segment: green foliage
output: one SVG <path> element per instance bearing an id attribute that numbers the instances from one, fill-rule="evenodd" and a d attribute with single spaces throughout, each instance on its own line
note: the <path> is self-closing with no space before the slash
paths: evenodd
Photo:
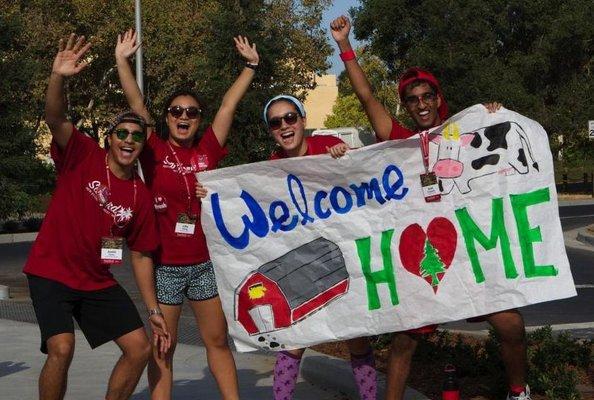
<path id="1" fill-rule="evenodd" d="M 529 356 L 530 367 L 529 372 L 529 380 L 535 391 L 544 392 L 550 399 L 565 399 L 570 400 L 579 399 L 580 395 L 575 386 L 578 382 L 577 369 L 587 370 L 591 363 L 591 341 L 581 342 L 571 338 L 567 331 L 555 336 L 549 326 L 538 330 L 528 336 Z"/>
<path id="2" fill-rule="evenodd" d="M 43 218 L 39 217 L 31 217 L 26 219 L 22 222 L 22 223 L 24 227 L 27 232 L 34 232 L 39 231 L 40 228 L 43 221 Z"/>
<path id="3" fill-rule="evenodd" d="M 237 77 L 244 63 L 234 49 L 233 35 L 244 35 L 257 44 L 262 59 L 255 82 L 238 109 L 229 141 L 230 154 L 225 161 L 226 165 L 255 161 L 268 158 L 274 143 L 261 121 L 262 106 L 268 98 L 280 93 L 298 93 L 312 85 L 312 77 L 328 68 L 326 58 L 330 51 L 324 29 L 320 28 L 322 11 L 330 4 L 329 0 L 276 1 L 210 0 L 203 1 L 185 0 L 170 2 L 165 6 L 158 0 L 143 0 L 143 43 L 145 74 L 145 92 L 149 108 L 156 117 L 160 117 L 165 98 L 178 87 L 187 87 L 202 93 L 207 107 L 206 122 L 211 121 L 225 92 Z M 86 36 L 93 44 L 88 60 L 93 60 L 87 70 L 66 81 L 68 111 L 74 121 L 98 135 L 108 125 L 115 114 L 127 108 L 115 69 L 114 51 L 117 35 L 134 25 L 134 2 L 126 0 L 109 1 L 71 0 L 35 0 L 25 1 L 0 0 L 0 149 L 0 219 L 13 215 L 22 216 L 30 206 L 37 208 L 36 194 L 48 192 L 53 182 L 52 168 L 36 159 L 37 148 L 33 140 L 42 127 L 45 88 L 59 39 L 67 37 L 71 32 Z"/>
<path id="4" fill-rule="evenodd" d="M 547 399 L 562 400 L 576 400 L 581 398 L 576 386 L 578 382 L 578 371 L 587 372 L 592 363 L 592 341 L 581 341 L 573 338 L 567 333 L 553 334 L 551 327 L 543 327 L 527 335 L 528 375 L 528 381 L 532 392 L 546 395 Z M 492 329 L 486 341 L 470 340 L 460 335 L 453 335 L 444 330 L 420 339 L 414 358 L 426 368 L 442 368 L 447 364 L 454 364 L 463 389 L 466 382 L 479 380 L 484 383 L 485 393 L 474 393 L 473 395 L 485 395 L 491 398 L 504 398 L 507 390 L 505 369 L 500 357 L 500 345 Z M 389 348 L 392 335 L 380 335 L 372 339 L 372 346 L 377 349 Z"/>
<path id="5" fill-rule="evenodd" d="M 538 120 L 553 137 L 563 133 L 569 149 L 585 138 L 587 122 L 594 114 L 594 80 L 592 68 L 594 49 L 594 8 L 581 0 L 570 0 L 565 2 L 504 0 L 486 2 L 478 0 L 425 0 L 413 2 L 405 0 L 362 0 L 360 6 L 352 10 L 356 37 L 370 42 L 370 51 L 378 56 L 386 63 L 393 78 L 410 66 L 422 66 L 432 71 L 439 77 L 451 111 L 456 112 L 473 104 L 495 100 L 503 103 L 506 107 Z M 566 157 L 575 157 L 568 148 Z"/>
<path id="6" fill-rule="evenodd" d="M 8 233 L 12 233 L 16 232 L 20 225 L 18 221 L 14 220 L 8 220 L 3 223 L 3 231 Z"/>
<path id="7" fill-rule="evenodd" d="M 327 128 L 350 127 L 367 127 L 370 125 L 361 105 L 355 94 L 341 95 L 339 95 L 330 115 L 325 119 L 324 126 Z"/>
<path id="8" fill-rule="evenodd" d="M 399 115 L 400 109 L 396 83 L 390 77 L 389 71 L 385 63 L 364 48 L 356 50 L 359 55 L 359 62 L 366 75 L 376 97 L 392 115 Z M 336 104 L 334 106 L 332 112 L 327 118 L 324 124 L 326 128 L 332 128 L 349 126 L 371 128 L 369 121 L 364 111 L 353 90 L 345 70 L 340 74 L 338 83 L 339 93 Z"/>
<path id="9" fill-rule="evenodd" d="M 21 217 L 27 210 L 31 196 L 48 191 L 52 181 L 52 169 L 40 161 L 36 156 L 37 146 L 35 142 L 36 132 L 40 122 L 40 102 L 31 95 L 35 92 L 34 80 L 39 68 L 34 58 L 23 57 L 22 54 L 28 50 L 27 18 L 20 14 L 18 7 L 12 2 L 0 1 L 0 28 L 0 83 L 0 220 L 12 216 Z"/>

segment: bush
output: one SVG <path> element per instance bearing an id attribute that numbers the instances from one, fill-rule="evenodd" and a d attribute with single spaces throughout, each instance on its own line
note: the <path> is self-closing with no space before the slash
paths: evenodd
<path id="1" fill-rule="evenodd" d="M 500 356 L 500 345 L 492 329 L 487 340 L 476 339 L 461 335 L 453 335 L 446 331 L 439 331 L 420 340 L 415 355 L 415 360 L 426 368 L 440 369 L 446 364 L 455 364 L 462 387 L 473 382 L 472 390 L 484 392 L 475 394 L 485 395 L 489 398 L 505 398 L 507 386 L 504 366 Z M 532 392 L 544 395 L 551 400 L 577 400 L 581 398 L 577 388 L 579 371 L 587 372 L 592 363 L 592 346 L 594 342 L 574 339 L 567 333 L 553 334 L 551 327 L 543 327 L 527 335 L 528 379 Z M 391 335 L 381 335 L 372 338 L 372 346 L 377 349 L 389 348 Z M 482 382 L 476 386 L 477 381 Z"/>
<path id="2" fill-rule="evenodd" d="M 551 399 L 568 400 L 581 399 L 580 394 L 576 388 L 578 381 L 577 370 L 587 370 L 591 363 L 591 355 L 592 341 L 582 341 L 571 338 L 567 331 L 554 336 L 551 327 L 544 327 L 528 335 L 529 380 L 534 391 L 544 393 Z"/>
<path id="3" fill-rule="evenodd" d="M 8 220 L 4 222 L 3 227 L 3 231 L 7 233 L 13 233 L 17 231 L 20 226 L 20 224 L 18 221 L 14 220 Z"/>
<path id="4" fill-rule="evenodd" d="M 40 228 L 43 221 L 43 218 L 37 217 L 31 217 L 26 219 L 22 222 L 27 232 L 35 232 L 39 231 Z"/>

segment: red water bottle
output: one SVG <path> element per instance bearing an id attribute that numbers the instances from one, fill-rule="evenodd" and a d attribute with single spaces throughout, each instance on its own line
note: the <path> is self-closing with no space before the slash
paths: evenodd
<path id="1" fill-rule="evenodd" d="M 442 394 L 442 400 L 460 400 L 460 392 L 459 383 L 456 374 L 456 370 L 455 366 L 451 364 L 447 364 L 444 368 L 444 373 L 445 377 L 443 385 Z"/>

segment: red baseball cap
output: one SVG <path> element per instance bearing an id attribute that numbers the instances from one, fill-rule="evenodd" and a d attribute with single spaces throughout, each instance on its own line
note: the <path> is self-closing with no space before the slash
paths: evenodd
<path id="1" fill-rule="evenodd" d="M 448 113 L 448 107 L 439 83 L 436 77 L 431 73 L 418 67 L 413 67 L 406 70 L 401 76 L 399 80 L 398 90 L 401 101 L 403 101 L 406 87 L 410 84 L 416 81 L 424 81 L 428 83 L 436 90 L 437 94 L 441 99 L 441 104 L 438 109 L 438 113 L 442 121 L 447 119 Z"/>

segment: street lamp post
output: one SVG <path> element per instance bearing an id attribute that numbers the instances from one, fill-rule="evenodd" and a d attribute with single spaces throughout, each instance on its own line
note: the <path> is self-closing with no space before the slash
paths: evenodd
<path id="1" fill-rule="evenodd" d="M 143 74 L 143 66 L 142 45 L 136 50 L 136 78 L 138 86 L 142 94 L 144 95 Z M 141 11 L 141 0 L 135 0 L 135 21 L 137 36 L 137 42 L 140 43 L 142 42 L 142 34 Z"/>

